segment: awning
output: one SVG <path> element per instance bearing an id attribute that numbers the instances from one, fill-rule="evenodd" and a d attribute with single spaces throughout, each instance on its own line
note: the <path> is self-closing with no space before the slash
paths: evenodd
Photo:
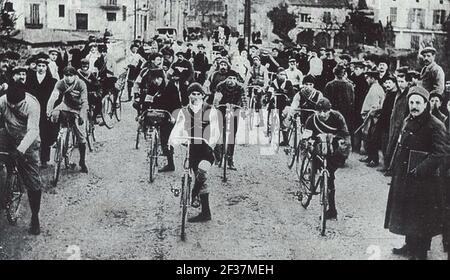
<path id="1" fill-rule="evenodd" d="M 20 31 L 17 35 L 10 37 L 4 38 L 13 42 L 21 43 L 33 47 L 46 47 L 51 46 L 58 45 L 58 43 L 64 42 L 68 45 L 84 44 L 88 41 L 88 37 L 92 34 L 87 32 L 73 31 L 60 30 L 46 29 L 25 29 Z M 101 34 L 98 32 L 91 32 L 96 34 L 97 35 Z"/>

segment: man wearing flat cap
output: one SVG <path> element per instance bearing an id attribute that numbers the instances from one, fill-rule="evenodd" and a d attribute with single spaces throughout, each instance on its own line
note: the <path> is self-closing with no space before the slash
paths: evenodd
<path id="1" fill-rule="evenodd" d="M 27 75 L 27 69 L 24 67 L 15 67 L 12 71 L 12 79 L 13 81 L 22 83 L 24 86 L 26 81 Z"/>
<path id="2" fill-rule="evenodd" d="M 443 98 L 442 96 L 436 93 L 432 93 L 434 94 L 430 94 L 430 106 L 431 114 L 444 123 L 446 119 L 447 116 L 441 112 L 441 109 Z"/>
<path id="3" fill-rule="evenodd" d="M 438 95 L 443 95 L 445 83 L 445 75 L 442 67 L 438 65 L 435 61 L 436 57 L 436 49 L 431 47 L 425 47 L 421 52 L 425 65 L 422 69 L 420 75 L 419 85 L 421 86 L 430 92 L 430 94 L 435 93 L 440 94 Z"/>
<path id="4" fill-rule="evenodd" d="M 198 76 L 196 81 L 202 84 L 205 82 L 206 78 L 206 74 L 210 68 L 209 63 L 207 56 L 205 52 L 205 47 L 202 43 L 197 45 L 198 52 L 194 55 L 193 64 L 194 70 L 200 72 Z"/>
<path id="5" fill-rule="evenodd" d="M 49 58 L 48 68 L 50 72 L 53 75 L 51 76 L 57 80 L 58 80 L 61 78 L 59 74 L 59 70 L 57 65 L 56 63 L 58 56 L 59 53 L 57 49 L 53 48 L 51 49 L 48 52 L 50 60 Z"/>
<path id="6" fill-rule="evenodd" d="M 393 249 L 393 254 L 404 256 L 412 260 L 426 260 L 432 237 L 442 233 L 442 196 L 436 171 L 448 151 L 445 127 L 443 123 L 433 116 L 428 108 L 430 93 L 422 87 L 412 87 L 408 94 L 409 116 L 404 120 L 402 132 L 398 140 L 397 147 L 393 162 L 393 176 L 389 192 L 384 226 L 392 233 L 405 236 L 405 246 Z"/>

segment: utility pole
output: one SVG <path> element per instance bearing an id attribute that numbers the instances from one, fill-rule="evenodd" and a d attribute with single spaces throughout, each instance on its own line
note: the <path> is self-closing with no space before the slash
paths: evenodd
<path id="1" fill-rule="evenodd" d="M 244 16 L 244 38 L 248 39 L 247 40 L 247 49 L 249 49 L 251 44 L 251 0 L 245 0 L 245 4 L 244 11 L 245 9 Z"/>

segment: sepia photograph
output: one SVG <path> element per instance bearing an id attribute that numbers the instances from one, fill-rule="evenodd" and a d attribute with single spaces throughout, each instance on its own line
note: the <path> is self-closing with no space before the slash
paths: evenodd
<path id="1" fill-rule="evenodd" d="M 150 260 L 171 265 L 167 275 L 216 279 L 227 276 L 276 276 L 282 270 L 278 261 L 320 260 L 449 260 L 450 254 L 450 101 L 450 63 L 450 0 L 0 0 L 0 261 L 19 260 Z"/>

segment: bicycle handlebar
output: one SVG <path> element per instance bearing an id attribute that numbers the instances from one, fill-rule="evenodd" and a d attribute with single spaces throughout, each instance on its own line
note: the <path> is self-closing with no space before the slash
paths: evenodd
<path id="1" fill-rule="evenodd" d="M 204 138 L 199 137 L 195 137 L 185 136 L 183 137 L 174 137 L 174 139 L 185 140 L 197 140 L 204 141 L 209 147 L 209 141 Z"/>
<path id="2" fill-rule="evenodd" d="M 168 115 L 173 119 L 173 117 L 171 113 L 169 111 L 161 109 L 152 109 L 151 108 L 147 109 L 144 113 L 151 112 L 160 113 L 164 113 Z"/>
<path id="3" fill-rule="evenodd" d="M 235 108 L 240 109 L 246 109 L 243 107 L 238 105 L 227 103 L 225 104 L 221 104 L 214 107 L 219 108 L 225 107 L 223 108 L 237 109 Z"/>

